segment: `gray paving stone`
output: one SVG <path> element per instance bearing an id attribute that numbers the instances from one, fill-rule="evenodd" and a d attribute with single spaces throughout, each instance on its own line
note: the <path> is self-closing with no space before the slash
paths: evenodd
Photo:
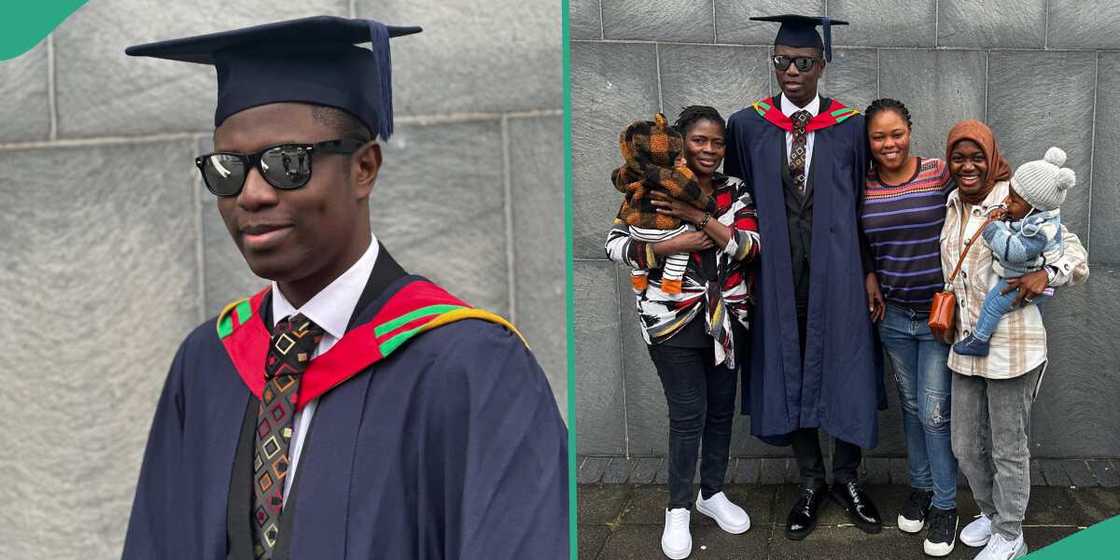
<path id="1" fill-rule="evenodd" d="M 1046 481 L 1044 476 L 1038 459 L 1032 459 L 1030 462 L 1029 474 L 1030 478 L 1030 482 L 1032 486 L 1046 486 Z"/>
<path id="2" fill-rule="evenodd" d="M 1110 0 L 1049 0 L 1047 4 L 1047 18 L 1046 43 L 1048 48 L 1091 49 L 1095 48 L 1108 49 L 1120 48 L 1120 35 L 1116 32 L 1120 27 L 1120 6 Z"/>
<path id="3" fill-rule="evenodd" d="M 1106 459 L 1090 459 L 1088 463 L 1099 485 L 1106 488 L 1111 488 L 1120 487 L 1120 472 L 1115 463 Z"/>
<path id="4" fill-rule="evenodd" d="M 656 484 L 667 484 L 668 478 L 668 474 L 669 462 L 666 460 L 661 463 L 658 469 L 657 473 L 654 480 Z"/>
<path id="5" fill-rule="evenodd" d="M 214 0 L 185 3 L 155 3 L 142 0 L 119 0 L 112 2 L 95 2 L 84 5 L 54 31 L 59 137 L 88 137 L 106 135 L 128 135 L 186 131 L 204 131 L 212 129 L 216 96 L 215 75 L 212 67 L 159 60 L 128 57 L 122 52 L 129 45 L 230 29 L 292 18 L 323 14 L 348 15 L 347 0 L 310 0 L 303 2 L 278 4 L 261 0 L 231 3 Z"/>
<path id="6" fill-rule="evenodd" d="M 630 498 L 631 492 L 627 487 L 619 485 L 581 484 L 577 488 L 578 512 L 578 521 L 582 531 L 583 525 L 603 525 L 615 522 L 619 517 Z"/>
<path id="7" fill-rule="evenodd" d="M 833 18 L 848 21 L 851 26 L 834 28 L 833 43 L 840 45 L 913 47 L 934 47 L 936 38 L 934 23 L 937 11 L 935 0 L 828 0 L 828 15 Z"/>
<path id="8" fill-rule="evenodd" d="M 561 414 L 567 416 L 567 360 L 565 296 L 564 170 L 563 124 L 561 117 L 541 117 L 537 118 L 512 118 L 508 119 L 513 225 L 514 277 L 517 326 L 526 337 L 536 357 L 548 375 L 553 391 L 561 405 Z"/>
<path id="9" fill-rule="evenodd" d="M 1095 516 L 1088 512 L 1074 499 L 1074 495 L 1090 490 L 1071 490 L 1067 487 L 1032 487 L 1024 522 L 1028 525 L 1062 525 L 1087 526 L 1092 523 Z M 1044 470 L 1047 468 L 1043 463 Z"/>
<path id="10" fill-rule="evenodd" d="M 1064 470 L 1060 461 L 1052 459 L 1042 459 L 1038 462 L 1048 486 L 1053 487 L 1069 487 L 1071 484 L 1069 477 Z"/>
<path id="11" fill-rule="evenodd" d="M 599 554 L 611 532 L 610 527 L 600 526 L 585 525 L 581 523 L 578 530 L 578 558 L 592 560 L 599 558 Z"/>
<path id="12" fill-rule="evenodd" d="M 636 461 L 626 459 L 622 457 L 613 457 L 603 475 L 602 482 L 608 484 L 619 484 L 627 482 L 630 473 Z"/>
<path id="13" fill-rule="evenodd" d="M 710 519 L 693 516 L 692 529 L 693 557 L 703 554 L 704 558 L 720 559 L 762 558 L 766 547 L 766 537 L 763 531 L 752 531 L 739 535 L 732 535 L 721 530 Z M 660 537 L 662 528 L 658 525 L 624 526 L 610 536 L 602 551 L 600 558 L 615 560 L 644 560 L 661 557 Z"/>
<path id="14" fill-rule="evenodd" d="M 1078 488 L 1087 488 L 1097 486 L 1097 482 L 1086 461 L 1082 459 L 1070 459 L 1061 461 L 1062 467 L 1072 484 Z"/>
<path id="15" fill-rule="evenodd" d="M 867 457 L 862 460 L 861 467 L 866 473 L 862 478 L 862 482 L 866 484 L 879 485 L 885 485 L 890 483 L 890 459 L 878 457 Z"/>
<path id="16" fill-rule="evenodd" d="M 48 64 L 47 41 L 45 40 L 16 58 L 6 60 L 0 63 L 0 99 L 4 99 L 4 103 L 0 106 L 0 120 L 5 124 L 0 129 L 0 142 L 10 142 L 44 140 L 49 137 L 50 127 L 50 114 L 48 88 Z"/>
<path id="17" fill-rule="evenodd" d="M 576 261 L 573 271 L 573 286 L 575 302 L 576 346 L 576 409 L 580 430 L 577 440 L 580 454 L 596 453 L 622 455 L 626 452 L 625 430 L 624 393 L 620 359 L 618 294 L 613 290 L 603 288 L 615 285 L 615 266 L 607 261 Z"/>
<path id="18" fill-rule="evenodd" d="M 602 39 L 602 24 L 600 0 L 570 0 L 568 4 L 568 26 L 571 39 Z"/>
<path id="19" fill-rule="evenodd" d="M 1046 0 L 1007 0 L 996 9 L 984 0 L 959 0 L 952 2 L 939 2 L 937 12 L 938 46 L 998 48 L 1040 48 L 1044 45 L 1046 21 Z"/>
<path id="20" fill-rule="evenodd" d="M 825 2 L 821 0 L 757 0 L 749 2 L 743 2 L 739 0 L 715 0 L 715 17 L 717 42 L 769 46 L 773 44 L 779 26 L 774 23 L 751 21 L 750 17 L 768 16 L 784 13 L 804 14 L 809 15 L 825 13 Z M 840 33 L 847 32 L 846 28 L 834 28 L 834 40 Z"/>
<path id="21" fill-rule="evenodd" d="M 573 185 L 573 254 L 575 258 L 605 258 L 603 244 L 612 220 L 617 213 L 621 197 L 610 184 L 610 172 L 621 163 L 617 142 L 619 134 L 628 123 L 640 119 L 650 119 L 660 108 L 656 77 L 657 67 L 654 45 L 572 43 L 571 50 L 572 145 Z"/>
<path id="22" fill-rule="evenodd" d="M 1120 511 L 1120 494 L 1114 490 L 1099 488 L 1079 488 L 1069 492 L 1077 510 L 1084 516 L 1078 519 L 1078 526 L 1088 526 L 1118 515 Z"/>
<path id="23" fill-rule="evenodd" d="M 1085 236 L 1089 212 L 1088 204 L 1091 182 L 1089 164 L 1093 119 L 1093 95 L 1096 67 L 1094 58 L 1083 53 L 1053 52 L 997 51 L 991 53 L 989 65 L 988 123 L 996 133 L 1001 150 L 1013 169 L 1028 161 L 1040 159 L 1051 145 L 1062 147 L 1068 155 L 1066 165 L 1076 172 L 1079 179 L 1077 185 L 1069 190 L 1066 201 L 1062 206 L 1062 222 L 1075 233 Z"/>
<path id="24" fill-rule="evenodd" d="M 356 0 L 356 17 L 370 17 L 384 21 L 420 25 L 425 29 L 422 34 L 393 40 L 394 106 L 397 115 L 423 115 L 443 113 L 523 111 L 537 109 L 559 109 L 563 104 L 561 25 L 561 4 L 547 0 L 472 0 L 452 2 L 419 2 L 408 0 Z"/>
<path id="25" fill-rule="evenodd" d="M 597 559 L 604 559 L 602 551 L 606 541 L 615 530 L 614 527 L 603 525 L 584 525 L 579 525 L 578 544 L 578 550 L 579 558 Z"/>
<path id="26" fill-rule="evenodd" d="M 758 484 L 761 471 L 761 459 L 743 457 L 738 459 L 735 470 L 732 477 L 734 484 Z"/>
<path id="27" fill-rule="evenodd" d="M 902 485 L 906 486 L 910 485 L 910 480 L 907 459 L 903 458 L 889 458 L 889 478 L 891 484 Z"/>
<path id="28" fill-rule="evenodd" d="M 393 136 L 383 147 L 384 162 L 370 199 L 372 231 L 407 271 L 423 275 L 442 285 L 471 304 L 505 316 L 509 315 L 505 224 L 500 122 L 495 120 L 425 125 L 398 126 Z"/>
<path id="29" fill-rule="evenodd" d="M 585 459 L 579 470 L 578 481 L 581 484 L 599 483 L 606 469 L 610 463 L 611 457 L 605 457 L 593 456 Z"/>
<path id="30" fill-rule="evenodd" d="M 714 107 L 726 118 L 739 109 L 748 106 L 754 101 L 769 95 L 768 75 L 773 71 L 768 59 L 769 48 L 761 47 L 702 46 L 695 45 L 660 45 L 659 50 L 661 88 L 664 110 L 672 122 L 682 108 L 689 105 L 708 105 Z"/>
<path id="31" fill-rule="evenodd" d="M 903 102 L 911 113 L 913 124 L 911 144 L 911 153 L 927 158 L 945 158 L 945 144 L 948 132 L 955 123 L 967 119 L 983 120 L 985 116 L 985 105 L 987 54 L 982 51 L 954 50 L 938 50 L 884 49 L 879 51 L 879 96 L 897 99 Z M 923 78 L 931 75 L 939 77 L 931 81 Z"/>
<path id="32" fill-rule="evenodd" d="M 795 469 L 790 466 L 792 459 L 782 458 L 762 458 L 760 461 L 760 471 L 759 482 L 764 485 L 781 484 L 791 482 L 791 471 Z"/>
<path id="33" fill-rule="evenodd" d="M 0 485 L 1 558 L 119 557 L 141 460 L 153 412 L 177 346 L 200 321 L 197 246 L 200 237 L 194 217 L 189 164 L 194 149 L 185 141 L 24 150 L 0 152 L 0 208 L 5 209 L 0 228 L 4 266 L 0 266 L 0 306 L 32 320 L 19 320 L 17 343 L 8 345 L 6 360 L 33 368 L 25 374 L 5 374 L 0 410 L 6 425 L 0 437 L 5 484 Z"/>
<path id="34" fill-rule="evenodd" d="M 1092 183 L 1098 187 L 1093 193 L 1091 213 L 1090 250 L 1090 262 L 1120 264 L 1120 223 L 1113 218 L 1120 212 L 1120 190 L 1114 187 L 1120 184 L 1120 162 L 1115 158 L 1102 155 L 1120 153 L 1120 53 L 1099 53 L 1098 82 L 1096 90 L 1097 100 L 1094 131 L 1095 131 Z"/>
<path id="35" fill-rule="evenodd" d="M 649 484 L 653 482 L 663 462 L 663 458 L 659 457 L 643 457 L 638 459 L 630 476 L 629 482 L 636 484 Z"/>
<path id="36" fill-rule="evenodd" d="M 713 0 L 667 0 L 653 7 L 640 0 L 601 0 L 604 34 L 607 39 L 630 39 L 664 41 L 710 43 L 714 41 Z"/>

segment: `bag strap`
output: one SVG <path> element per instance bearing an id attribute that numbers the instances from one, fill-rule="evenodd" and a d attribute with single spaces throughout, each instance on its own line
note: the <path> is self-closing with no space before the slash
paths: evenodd
<path id="1" fill-rule="evenodd" d="M 981 235 L 988 224 L 994 220 L 989 216 L 980 226 L 965 246 L 962 251 L 955 267 L 949 278 L 947 279 L 945 289 L 947 291 L 951 291 L 950 287 L 953 282 L 960 271 L 964 260 L 970 248 Z"/>

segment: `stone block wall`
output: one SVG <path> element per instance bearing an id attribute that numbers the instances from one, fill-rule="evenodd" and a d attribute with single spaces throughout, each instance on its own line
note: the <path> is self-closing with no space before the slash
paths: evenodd
<path id="1" fill-rule="evenodd" d="M 567 409 L 564 285 L 561 4 L 547 0 L 436 1 L 308 0 L 299 3 L 129 0 L 92 0 L 28 53 L 0 64 L 0 307 L 8 312 L 7 364 L 0 374 L 0 558 L 118 558 L 152 413 L 175 348 L 190 330 L 230 301 L 266 285 L 248 270 L 221 223 L 213 199 L 201 184 L 192 159 L 209 148 L 215 98 L 214 71 L 207 67 L 124 56 L 127 45 L 318 14 L 365 17 L 425 27 L 422 34 L 393 41 L 397 132 L 385 147 L 385 163 L 370 203 L 374 231 L 406 269 L 434 278 L 471 303 L 510 317 L 523 330 L 548 374 L 561 411 Z"/>
<path id="2" fill-rule="evenodd" d="M 636 0 L 571 0 L 572 139 L 576 330 L 577 410 L 580 454 L 637 457 L 665 455 L 668 437 L 667 411 L 661 388 L 639 333 L 625 271 L 606 260 L 602 245 L 619 200 L 607 177 L 618 163 L 617 134 L 629 122 L 660 110 L 673 117 L 685 104 L 710 104 L 727 116 L 756 99 L 779 93 L 768 58 L 776 25 L 749 21 L 752 16 L 788 13 L 821 14 L 849 21 L 851 26 L 833 28 L 834 54 L 821 83 L 821 92 L 862 110 L 876 97 L 895 97 L 905 102 L 914 114 L 913 152 L 926 157 L 943 157 L 947 130 L 960 119 L 975 118 L 991 123 L 1012 166 L 1041 157 L 1048 145 L 1065 147 L 1079 180 L 1063 210 L 1064 220 L 1089 248 L 1092 273 L 1086 286 L 1064 290 L 1043 310 L 1050 337 L 1051 360 L 1032 421 L 1032 453 L 1041 458 L 1120 457 L 1120 357 L 1117 295 L 1120 288 L 1120 168 L 1115 157 L 1120 148 L 1120 3 L 1108 1 L 1034 0 L 663 0 L 655 4 Z M 905 452 L 895 388 L 889 379 L 890 410 L 880 416 L 880 445 L 871 455 L 900 458 Z M 733 455 L 743 457 L 788 456 L 788 448 L 769 447 L 750 437 L 746 417 L 739 416 L 734 427 Z"/>

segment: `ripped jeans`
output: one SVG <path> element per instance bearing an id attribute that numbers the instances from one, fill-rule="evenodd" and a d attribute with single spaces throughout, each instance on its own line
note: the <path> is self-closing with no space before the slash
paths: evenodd
<path id="1" fill-rule="evenodd" d="M 952 376 L 947 364 L 949 346 L 937 341 L 932 335 L 927 324 L 929 312 L 913 310 L 888 303 L 884 317 L 879 326 L 881 340 L 893 367 L 895 380 L 899 391 L 907 447 L 910 482 L 913 488 L 933 491 L 933 506 L 943 510 L 955 509 L 958 465 L 952 451 L 950 421 Z"/>

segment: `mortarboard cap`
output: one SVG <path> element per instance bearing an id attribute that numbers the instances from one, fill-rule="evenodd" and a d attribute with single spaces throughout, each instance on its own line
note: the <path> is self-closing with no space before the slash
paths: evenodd
<path id="1" fill-rule="evenodd" d="M 321 16 L 272 23 L 228 31 L 132 46 L 125 50 L 125 54 L 211 65 L 216 67 L 218 87 L 215 128 L 236 112 L 265 104 L 281 102 L 302 102 L 334 107 L 351 113 L 382 139 L 388 139 L 393 129 L 392 92 L 389 38 L 421 32 L 421 28 L 391 26 L 372 20 Z M 371 50 L 355 46 L 371 42 Z"/>
<path id="2" fill-rule="evenodd" d="M 775 40 L 775 45 L 783 45 L 798 48 L 808 48 L 813 47 L 822 49 L 826 61 L 831 61 L 831 25 L 848 25 L 847 21 L 837 20 L 826 17 L 818 17 L 795 15 L 780 15 L 777 16 L 753 17 L 749 19 L 756 21 L 776 22 L 781 24 Z M 824 34 L 823 43 L 815 28 L 819 25 L 823 28 Z"/>

